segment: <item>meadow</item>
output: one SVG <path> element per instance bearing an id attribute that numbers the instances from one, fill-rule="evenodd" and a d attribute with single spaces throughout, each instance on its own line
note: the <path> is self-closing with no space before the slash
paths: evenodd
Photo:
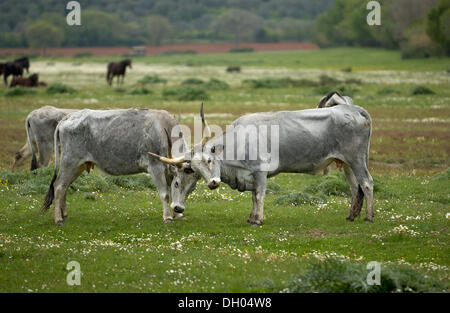
<path id="1" fill-rule="evenodd" d="M 95 57 L 41 57 L 32 59 L 30 71 L 37 72 L 49 87 L 29 90 L 0 87 L 0 269 L 0 292 L 334 292 L 448 292 L 450 275 L 449 240 L 450 63 L 450 59 L 401 60 L 399 52 L 376 49 L 343 48 L 314 51 L 165 55 L 135 58 L 122 86 L 109 87 L 106 83 L 106 64 L 115 58 Z M 152 182 L 145 174 L 127 177 L 100 177 L 97 172 L 86 173 L 75 182 L 67 197 L 69 218 L 63 227 L 54 227 L 51 213 L 40 214 L 39 210 L 53 173 L 53 165 L 29 174 L 29 161 L 16 174 L 9 171 L 15 154 L 26 141 L 24 123 L 28 112 L 45 105 L 67 108 L 157 108 L 181 115 L 181 122 L 191 127 L 203 100 L 208 123 L 224 126 L 243 114 L 251 112 L 315 108 L 321 97 L 332 89 L 353 97 L 354 102 L 368 110 L 373 121 L 369 168 L 375 180 L 375 223 L 363 223 L 364 213 L 352 223 L 345 221 L 350 204 L 349 189 L 342 173 L 334 168 L 329 175 L 282 174 L 270 179 L 263 227 L 255 228 L 246 223 L 251 207 L 251 194 L 231 190 L 225 185 L 211 192 L 202 181 L 187 202 L 186 219 L 167 224 L 162 223 L 162 206 Z M 68 286 L 66 264 L 73 260 L 80 262 L 82 274 L 81 286 Z M 366 265 L 371 261 L 381 262 L 382 286 L 368 286 Z M 228 66 L 240 66 L 241 72 L 226 72 Z"/>

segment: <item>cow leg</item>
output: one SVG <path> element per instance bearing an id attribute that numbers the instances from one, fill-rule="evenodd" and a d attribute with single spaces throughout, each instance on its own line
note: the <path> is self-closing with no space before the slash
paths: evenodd
<path id="1" fill-rule="evenodd" d="M 350 208 L 348 217 L 346 219 L 349 221 L 353 221 L 355 217 L 359 217 L 360 216 L 360 212 L 363 204 L 363 199 L 364 195 L 356 179 L 356 178 L 351 169 L 347 164 L 344 164 L 344 170 L 346 177 L 351 189 L 352 198 L 351 199 L 351 206 Z"/>
<path id="2" fill-rule="evenodd" d="M 366 202 L 366 216 L 364 220 L 367 221 L 372 222 L 374 217 L 373 198 L 373 180 L 369 172 L 365 161 L 361 161 L 356 163 L 356 164 L 352 166 L 352 170 L 355 176 L 360 188 L 364 195 Z"/>
<path id="3" fill-rule="evenodd" d="M 60 226 L 64 224 L 64 219 L 66 219 L 68 215 L 66 209 L 66 195 L 68 188 L 73 181 L 81 174 L 84 169 L 84 165 L 80 166 L 68 166 L 62 163 L 60 169 L 58 176 L 55 182 L 55 205 L 53 213 L 53 218 L 56 226 Z"/>
<path id="4" fill-rule="evenodd" d="M 256 191 L 253 191 L 252 193 L 252 197 L 253 207 L 248 220 L 246 221 L 249 223 L 253 224 L 255 220 L 255 216 L 257 212 L 257 204 L 256 195 Z"/>
<path id="5" fill-rule="evenodd" d="M 50 163 L 51 155 L 52 157 L 53 148 L 52 144 L 46 143 L 40 143 L 38 146 L 39 160 L 38 165 L 39 163 L 39 168 L 46 167 Z"/>
<path id="6" fill-rule="evenodd" d="M 254 216 L 254 220 L 250 223 L 256 226 L 258 226 L 262 225 L 264 218 L 264 203 L 266 188 L 267 177 L 267 173 L 265 172 L 258 172 L 254 173 L 255 186 L 255 190 L 256 206 L 257 204 L 256 211 Z"/>
<path id="7" fill-rule="evenodd" d="M 170 198 L 169 193 L 169 189 L 165 174 L 165 166 L 161 164 L 154 164 L 148 168 L 148 173 L 151 174 L 155 184 L 161 201 L 163 206 L 163 222 L 173 222 L 173 214 L 170 208 L 169 203 Z"/>
<path id="8" fill-rule="evenodd" d="M 13 172 L 14 172 L 16 168 L 23 164 L 24 161 L 31 156 L 31 151 L 28 144 L 26 144 L 16 153 L 11 170 Z"/>

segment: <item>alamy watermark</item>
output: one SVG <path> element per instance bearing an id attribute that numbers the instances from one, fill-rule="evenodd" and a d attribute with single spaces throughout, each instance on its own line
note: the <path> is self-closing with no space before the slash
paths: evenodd
<path id="1" fill-rule="evenodd" d="M 377 285 L 381 285 L 381 263 L 380 263 L 376 261 L 372 261 L 367 264 L 367 265 L 366 269 L 371 271 L 367 274 L 366 281 L 369 286 Z"/>
<path id="2" fill-rule="evenodd" d="M 77 286 L 81 285 L 81 269 L 80 264 L 76 261 L 71 261 L 66 265 L 66 269 L 70 271 L 67 275 L 66 278 L 67 285 L 72 286 L 77 285 Z"/>
<path id="3" fill-rule="evenodd" d="M 381 6 L 379 2 L 377 1 L 369 1 L 367 4 L 366 8 L 367 10 L 371 10 L 368 14 L 366 20 L 368 25 L 371 26 L 375 26 L 373 25 L 380 26 L 381 24 Z"/>
<path id="4" fill-rule="evenodd" d="M 79 2 L 77 1 L 71 1 L 67 3 L 66 8 L 66 9 L 71 11 L 67 14 L 66 21 L 69 26 L 73 26 L 75 25 L 80 26 L 81 24 L 81 6 Z"/>

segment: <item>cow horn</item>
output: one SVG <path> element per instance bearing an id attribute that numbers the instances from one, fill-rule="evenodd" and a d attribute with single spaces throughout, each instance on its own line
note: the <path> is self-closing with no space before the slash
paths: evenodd
<path id="1" fill-rule="evenodd" d="M 172 144 L 171 139 L 168 133 L 167 129 L 164 128 L 167 137 L 168 143 L 168 157 L 166 157 L 160 156 L 151 152 L 148 152 L 148 154 L 157 158 L 162 162 L 167 164 L 172 165 L 180 166 L 184 161 L 184 156 L 176 158 L 173 158 L 171 152 L 172 148 Z"/>
<path id="2" fill-rule="evenodd" d="M 206 136 L 203 136 L 203 132 L 202 134 L 202 138 L 201 142 L 202 146 L 204 146 L 207 140 L 207 138 L 211 136 L 211 131 L 209 126 L 205 119 L 204 114 L 203 107 L 203 103 L 202 101 L 200 115 L 201 115 L 202 123 L 203 127 L 205 128 Z"/>
<path id="3" fill-rule="evenodd" d="M 183 156 L 176 158 L 169 158 L 161 156 L 158 155 L 151 152 L 148 152 L 148 154 L 159 159 L 162 162 L 171 165 L 179 166 L 183 163 L 185 159 L 184 156 Z"/>

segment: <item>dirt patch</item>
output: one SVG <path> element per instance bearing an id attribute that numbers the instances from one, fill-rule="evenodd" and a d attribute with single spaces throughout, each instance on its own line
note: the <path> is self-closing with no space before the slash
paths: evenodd
<path id="1" fill-rule="evenodd" d="M 316 238 L 324 237 L 325 235 L 325 231 L 324 231 L 320 229 L 311 229 L 306 232 L 306 235 L 311 237 Z"/>

